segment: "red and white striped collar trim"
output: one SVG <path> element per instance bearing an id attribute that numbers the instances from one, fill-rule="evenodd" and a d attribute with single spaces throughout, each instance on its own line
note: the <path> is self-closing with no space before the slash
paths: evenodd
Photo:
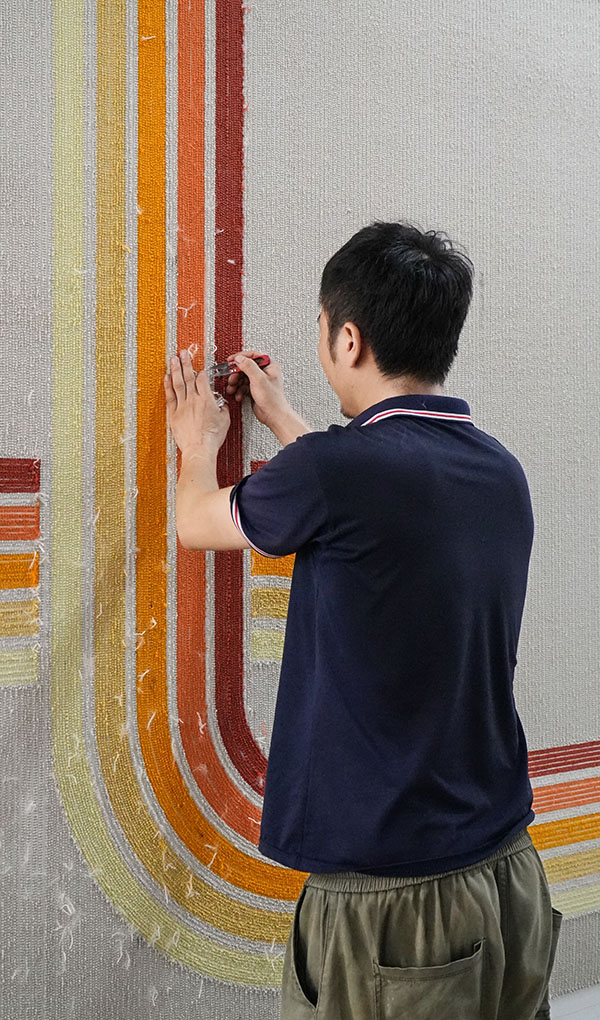
<path id="1" fill-rule="evenodd" d="M 468 423 L 473 424 L 468 403 L 464 399 L 438 394 L 428 394 L 422 395 L 412 394 L 401 397 L 388 398 L 366 409 L 354 418 L 351 423 L 361 426 L 371 424 L 389 417 L 401 415 L 408 415 L 433 419 Z"/>

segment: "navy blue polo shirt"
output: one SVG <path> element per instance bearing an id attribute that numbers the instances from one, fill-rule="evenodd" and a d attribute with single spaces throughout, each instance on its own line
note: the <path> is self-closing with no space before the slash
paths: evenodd
<path id="1" fill-rule="evenodd" d="M 438 394 L 413 394 L 382 399 L 344 425 L 299 436 L 257 471 L 242 478 L 231 490 L 231 516 L 249 544 L 265 557 L 295 554 L 283 653 L 265 785 L 259 850 L 271 860 L 304 872 L 358 871 L 401 876 L 434 874 L 473 864 L 490 854 L 534 820 L 526 741 L 512 692 L 534 526 L 529 488 L 521 463 L 500 442 L 474 425 L 465 399 Z"/>

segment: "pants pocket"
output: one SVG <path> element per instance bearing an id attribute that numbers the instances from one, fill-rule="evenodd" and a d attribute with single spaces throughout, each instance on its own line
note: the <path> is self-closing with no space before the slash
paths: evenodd
<path id="1" fill-rule="evenodd" d="M 554 907 L 552 907 L 552 924 L 551 945 L 546 974 L 546 981 L 544 991 L 538 1008 L 535 1015 L 535 1020 L 543 1020 L 550 1017 L 549 986 L 550 977 L 552 972 L 563 916 L 563 914 Z"/>
<path id="2" fill-rule="evenodd" d="M 403 1020 L 408 1017 L 412 1020 L 429 1020 L 433 1017 L 442 1017 L 446 1020 L 479 1020 L 481 1012 L 482 988 L 482 969 L 486 939 L 482 939 L 473 944 L 473 951 L 470 956 L 459 958 L 442 965 L 419 967 L 404 967 L 384 966 L 376 960 L 372 960 L 375 983 L 376 1020 Z"/>
<path id="3" fill-rule="evenodd" d="M 293 920 L 286 948 L 282 979 L 281 1011 L 280 1016 L 281 1020 L 312 1020 L 316 1013 L 317 1005 L 310 1000 L 306 979 L 306 948 L 302 944 L 299 929 L 299 913 L 306 894 L 306 888 L 303 887 L 295 907 Z"/>

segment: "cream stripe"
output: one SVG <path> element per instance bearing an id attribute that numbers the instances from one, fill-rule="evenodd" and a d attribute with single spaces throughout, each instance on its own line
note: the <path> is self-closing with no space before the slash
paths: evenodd
<path id="1" fill-rule="evenodd" d="M 27 648 L 4 649 L 0 650 L 0 686 L 29 686 L 38 682 L 38 648 L 25 647 Z"/>
<path id="2" fill-rule="evenodd" d="M 284 630 L 266 629 L 256 629 L 251 632 L 251 642 L 250 655 L 252 659 L 262 661 L 269 660 L 282 661 L 285 634 Z"/>
<path id="3" fill-rule="evenodd" d="M 552 889 L 552 902 L 553 906 L 567 916 L 586 914 L 600 909 L 600 884 L 583 885 L 577 889 L 564 892 Z"/>

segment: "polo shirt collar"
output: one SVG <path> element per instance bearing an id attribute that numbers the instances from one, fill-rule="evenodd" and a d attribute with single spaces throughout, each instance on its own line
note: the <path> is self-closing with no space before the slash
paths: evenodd
<path id="1" fill-rule="evenodd" d="M 408 394 L 399 396 L 391 396 L 372 405 L 361 412 L 349 422 L 349 426 L 360 426 L 394 416 L 395 411 L 399 416 L 406 414 L 411 416 L 450 421 L 465 422 L 473 425 L 469 403 L 464 399 L 443 394 Z"/>

